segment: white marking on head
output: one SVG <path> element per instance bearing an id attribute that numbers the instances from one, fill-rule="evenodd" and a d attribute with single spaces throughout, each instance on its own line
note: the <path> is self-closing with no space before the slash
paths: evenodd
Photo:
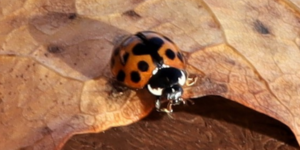
<path id="1" fill-rule="evenodd" d="M 181 73 L 182 74 L 180 78 L 178 78 L 178 83 L 182 86 L 185 84 L 186 80 L 186 76 L 184 72 L 182 70 Z"/>
<path id="2" fill-rule="evenodd" d="M 163 89 L 161 88 L 152 88 L 148 83 L 147 87 L 151 94 L 152 93 L 154 95 L 159 96 L 163 95 L 162 94 Z"/>
<path id="3" fill-rule="evenodd" d="M 159 70 L 163 68 L 169 68 L 170 66 L 163 64 L 161 67 L 161 68 L 156 67 L 152 72 L 152 75 L 155 75 L 158 71 Z"/>

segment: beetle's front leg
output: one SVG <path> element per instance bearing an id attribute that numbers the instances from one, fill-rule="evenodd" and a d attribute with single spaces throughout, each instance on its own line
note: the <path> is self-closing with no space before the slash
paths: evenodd
<path id="1" fill-rule="evenodd" d="M 168 103 L 166 108 L 160 108 L 159 110 L 160 112 L 164 112 L 169 114 L 173 112 L 172 106 L 174 105 L 173 102 L 174 101 L 169 101 L 169 103 Z"/>
<path id="2" fill-rule="evenodd" d="M 157 98 L 156 102 L 155 103 L 156 110 L 159 112 L 172 113 L 173 111 L 172 106 L 174 105 L 173 102 L 173 101 L 168 100 L 162 101 L 161 98 Z M 165 103 L 168 102 L 167 107 L 165 108 L 161 108 L 161 104 L 164 103 Z"/>
<path id="3" fill-rule="evenodd" d="M 157 98 L 155 104 L 156 110 L 159 111 L 160 111 L 161 107 L 160 109 L 161 106 L 161 103 L 160 98 Z"/>
<path id="4" fill-rule="evenodd" d="M 189 103 L 193 105 L 196 103 L 192 100 L 190 99 L 183 99 L 182 102 L 185 106 L 187 103 L 187 102 L 191 102 Z"/>
<path id="5" fill-rule="evenodd" d="M 197 82 L 198 78 L 198 76 L 189 74 L 188 75 L 186 83 L 187 86 L 191 86 L 195 84 Z"/>

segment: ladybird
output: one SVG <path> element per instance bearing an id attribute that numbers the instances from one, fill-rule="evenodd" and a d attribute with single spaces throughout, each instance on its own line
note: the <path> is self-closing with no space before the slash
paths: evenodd
<path id="1" fill-rule="evenodd" d="M 157 96 L 156 107 L 158 111 L 168 112 L 172 112 L 172 106 L 180 104 L 181 102 L 185 103 L 186 101 L 182 98 L 183 90 L 182 86 L 187 82 L 187 74 L 185 70 L 186 64 L 182 54 L 176 44 L 167 37 L 159 33 L 152 31 L 142 31 L 128 37 L 114 47 L 114 51 L 111 60 L 111 72 L 117 81 L 132 89 L 142 89 L 146 87 L 152 95 Z M 167 108 L 161 108 L 161 104 L 167 102 L 168 102 Z"/>

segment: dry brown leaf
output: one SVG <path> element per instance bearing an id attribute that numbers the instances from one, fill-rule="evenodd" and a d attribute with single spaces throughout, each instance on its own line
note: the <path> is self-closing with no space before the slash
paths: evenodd
<path id="1" fill-rule="evenodd" d="M 153 30 L 163 33 L 175 41 L 181 49 L 186 52 L 189 66 L 188 71 L 199 75 L 200 79 L 194 87 L 186 88 L 185 97 L 199 97 L 205 95 L 219 95 L 231 99 L 260 112 L 264 113 L 281 121 L 292 129 L 296 137 L 300 142 L 299 119 L 300 68 L 299 12 L 300 3 L 295 0 L 288 1 L 278 0 L 261 1 L 257 0 L 228 1 L 216 0 L 182 0 L 178 1 L 168 0 L 131 0 L 127 1 L 117 0 L 110 1 L 100 0 L 93 1 L 81 0 L 41 0 L 22 1 L 1 0 L 0 5 L 0 124 L 0 149 L 59 149 L 62 145 L 72 134 L 87 132 L 98 132 L 113 126 L 127 125 L 144 117 L 153 107 L 153 97 L 149 96 L 147 91 L 127 91 L 122 95 L 114 95 L 109 73 L 108 64 L 114 43 L 124 35 L 143 30 Z"/>
<path id="2" fill-rule="evenodd" d="M 241 1 L 238 3 L 234 1 L 208 0 L 204 2 L 220 24 L 226 40 L 226 43 L 219 45 L 206 48 L 192 54 L 189 62 L 191 65 L 205 73 L 206 77 L 202 79 L 202 84 L 199 89 L 203 89 L 204 84 L 214 84 L 223 85 L 225 90 L 221 92 L 211 93 L 220 95 L 238 102 L 281 121 L 292 129 L 298 141 L 300 141 L 300 117 L 299 101 L 300 85 L 300 78 L 299 24 L 299 5 L 292 5 L 287 1 Z M 193 91 L 199 96 L 199 91 Z M 203 94 L 207 94 L 204 87 Z"/>

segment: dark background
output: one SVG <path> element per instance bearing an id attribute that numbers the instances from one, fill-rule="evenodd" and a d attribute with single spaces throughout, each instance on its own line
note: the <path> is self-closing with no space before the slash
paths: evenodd
<path id="1" fill-rule="evenodd" d="M 210 96 L 197 99 L 195 99 L 195 104 L 187 106 L 178 106 L 174 107 L 174 112 L 171 117 L 166 114 L 154 111 L 142 120 L 133 124 L 127 126 L 112 128 L 101 133 L 76 135 L 69 140 L 62 150 L 122 150 L 143 149 L 147 150 L 176 149 L 180 150 L 184 149 L 193 150 L 209 150 L 213 149 L 226 150 L 296 150 L 300 149 L 294 136 L 290 129 L 280 122 L 263 114 L 259 113 L 232 101 L 216 96 Z"/>

